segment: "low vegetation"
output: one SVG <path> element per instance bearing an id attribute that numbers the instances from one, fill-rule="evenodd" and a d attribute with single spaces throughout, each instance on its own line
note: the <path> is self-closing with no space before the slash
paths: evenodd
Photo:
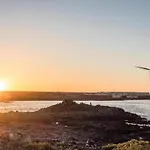
<path id="1" fill-rule="evenodd" d="M 63 143 L 53 143 L 53 144 L 46 142 L 37 142 L 23 143 L 19 141 L 13 141 L 6 141 L 0 145 L 0 150 L 78 150 L 78 148 L 70 146 L 68 146 Z M 116 144 L 110 144 L 100 147 L 95 148 L 89 147 L 83 147 L 79 149 L 83 150 L 116 150 L 150 150 L 150 143 L 146 141 L 138 140 L 134 140 L 134 139 L 132 140 L 127 142 Z"/>
<path id="2" fill-rule="evenodd" d="M 150 150 L 150 143 L 147 141 L 137 140 L 133 139 L 133 140 L 127 142 L 116 144 L 109 144 L 107 145 L 102 147 L 102 150 Z"/>

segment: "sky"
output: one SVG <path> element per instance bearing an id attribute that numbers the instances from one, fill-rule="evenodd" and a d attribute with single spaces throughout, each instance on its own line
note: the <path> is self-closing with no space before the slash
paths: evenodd
<path id="1" fill-rule="evenodd" d="M 86 91 L 90 92 L 101 91 L 150 91 L 150 78 L 148 72 L 146 71 L 136 69 L 134 66 L 139 65 L 147 67 L 150 67 L 150 0 L 64 0 L 1 0 L 0 5 L 0 81 L 6 82 L 8 86 L 6 90 L 37 91 Z"/>

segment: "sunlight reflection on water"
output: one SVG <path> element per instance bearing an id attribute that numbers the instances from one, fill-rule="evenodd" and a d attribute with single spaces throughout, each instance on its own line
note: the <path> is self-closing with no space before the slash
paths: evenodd
<path id="1" fill-rule="evenodd" d="M 142 117 L 146 117 L 146 118 L 150 119 L 150 100 L 128 100 L 126 101 L 80 101 L 76 102 L 79 103 L 83 102 L 88 104 L 92 103 L 92 105 L 100 105 L 107 106 L 118 107 L 124 109 L 126 111 L 133 113 L 135 113 L 142 116 Z M 10 103 L 6 103 L 0 102 L 0 112 L 4 113 L 5 112 L 15 111 L 24 112 L 33 112 L 39 110 L 39 109 L 54 105 L 61 102 L 62 101 L 14 101 Z"/>

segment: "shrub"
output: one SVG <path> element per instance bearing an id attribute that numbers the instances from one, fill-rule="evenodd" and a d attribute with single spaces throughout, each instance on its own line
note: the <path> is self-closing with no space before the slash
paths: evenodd
<path id="1" fill-rule="evenodd" d="M 133 140 L 127 142 L 116 144 L 109 144 L 105 146 L 102 147 L 102 150 L 150 150 L 150 143 L 146 141 L 138 140 L 133 139 Z"/>

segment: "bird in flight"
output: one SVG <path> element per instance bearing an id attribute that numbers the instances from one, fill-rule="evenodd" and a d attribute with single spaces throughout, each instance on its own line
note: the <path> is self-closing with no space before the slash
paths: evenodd
<path id="1" fill-rule="evenodd" d="M 150 71 L 150 68 L 143 67 L 139 66 L 134 66 L 137 68 Z"/>

